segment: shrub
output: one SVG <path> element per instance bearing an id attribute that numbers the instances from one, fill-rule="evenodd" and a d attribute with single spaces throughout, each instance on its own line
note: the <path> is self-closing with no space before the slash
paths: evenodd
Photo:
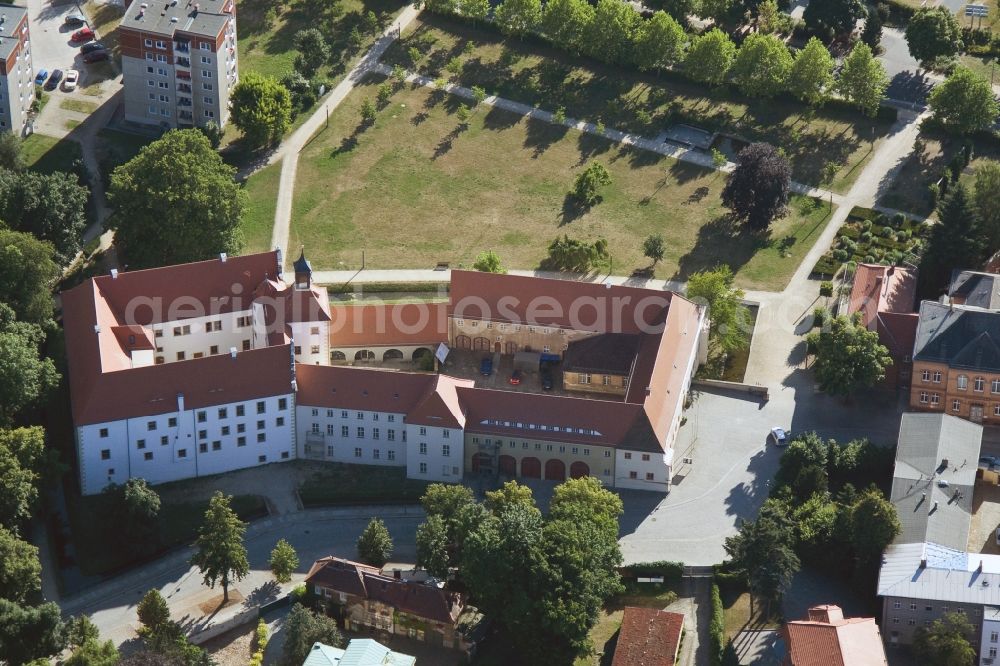
<path id="1" fill-rule="evenodd" d="M 940 186 L 936 183 L 931 183 L 928 187 L 928 202 L 932 209 L 936 209 L 939 201 L 940 193 Z"/>
<path id="2" fill-rule="evenodd" d="M 871 230 L 873 223 L 871 220 L 864 220 L 860 226 L 863 232 L 867 232 Z"/>
<path id="3" fill-rule="evenodd" d="M 837 249 L 832 252 L 833 259 L 839 262 L 843 262 L 849 259 L 851 255 L 851 253 L 845 249 Z"/>
<path id="4" fill-rule="evenodd" d="M 833 285 L 832 281 L 823 281 L 820 286 L 820 295 L 823 296 L 829 297 L 833 295 Z"/>
<path id="5" fill-rule="evenodd" d="M 680 581 L 683 574 L 684 565 L 682 562 L 668 561 L 655 561 L 651 562 L 637 563 L 627 567 L 628 571 L 637 577 L 658 576 L 663 576 L 666 584 L 676 583 Z"/>
<path id="6" fill-rule="evenodd" d="M 263 619 L 260 619 L 256 628 L 254 638 L 255 650 L 249 662 L 250 666 L 261 666 L 263 662 L 265 649 L 268 642 L 268 634 L 266 625 Z"/>
<path id="7" fill-rule="evenodd" d="M 860 239 L 862 242 L 869 243 L 873 240 L 874 236 L 870 230 L 866 230 L 860 235 Z"/>
<path id="8" fill-rule="evenodd" d="M 890 227 L 887 226 L 880 228 L 879 233 L 884 238 L 890 238 L 894 237 L 895 231 Z"/>
<path id="9" fill-rule="evenodd" d="M 829 311 L 823 307 L 816 307 L 813 312 L 813 328 L 821 328 L 826 325 L 829 318 Z"/>

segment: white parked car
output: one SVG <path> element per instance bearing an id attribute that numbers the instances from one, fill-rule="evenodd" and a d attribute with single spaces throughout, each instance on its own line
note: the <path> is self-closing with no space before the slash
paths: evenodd
<path id="1" fill-rule="evenodd" d="M 776 426 L 770 430 L 768 439 L 779 447 L 785 447 L 788 443 L 788 434 L 783 428 Z"/>
<path id="2" fill-rule="evenodd" d="M 76 89 L 79 79 L 79 71 L 72 69 L 66 70 L 62 86 L 65 91 L 71 91 Z"/>

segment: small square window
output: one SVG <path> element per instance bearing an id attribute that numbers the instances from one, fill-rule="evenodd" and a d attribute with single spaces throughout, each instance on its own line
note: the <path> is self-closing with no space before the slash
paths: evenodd
<path id="1" fill-rule="evenodd" d="M 166 445 L 170 442 L 168 436 L 161 436 L 161 440 L 160 441 L 161 445 Z"/>
<path id="2" fill-rule="evenodd" d="M 266 455 L 260 455 L 258 458 L 258 462 L 261 463 L 266 463 L 267 459 Z"/>
<path id="3" fill-rule="evenodd" d="M 244 436 L 238 436 L 237 439 L 237 446 L 240 447 L 244 447 L 246 444 L 246 437 Z"/>
<path id="4" fill-rule="evenodd" d="M 262 443 L 266 442 L 266 434 L 262 432 L 257 434 L 257 441 L 258 443 Z"/>
<path id="5" fill-rule="evenodd" d="M 630 471 L 629 474 L 629 478 L 632 479 L 637 479 L 638 477 L 638 473 L 635 471 Z"/>
<path id="6" fill-rule="evenodd" d="M 168 420 L 168 427 L 174 428 L 177 427 L 178 422 L 176 417 L 169 417 Z"/>
<path id="7" fill-rule="evenodd" d="M 99 436 L 102 438 L 106 438 L 109 436 L 109 432 L 108 428 L 101 428 L 99 431 Z"/>
<path id="8" fill-rule="evenodd" d="M 177 457 L 180 458 L 186 458 L 187 454 L 187 453 L 186 449 L 179 449 L 177 452 Z"/>
<path id="9" fill-rule="evenodd" d="M 144 453 L 144 460 L 147 461 L 153 460 L 153 452 L 149 451 L 148 451 Z"/>
<path id="10" fill-rule="evenodd" d="M 139 451 L 146 448 L 146 440 L 144 439 L 138 439 L 136 443 L 136 447 Z"/>
<path id="11" fill-rule="evenodd" d="M 102 450 L 101 451 L 101 460 L 109 460 L 111 456 L 111 453 L 109 449 L 104 449 Z"/>

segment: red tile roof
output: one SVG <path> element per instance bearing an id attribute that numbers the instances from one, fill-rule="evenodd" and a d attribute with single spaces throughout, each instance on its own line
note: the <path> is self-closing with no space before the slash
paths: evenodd
<path id="1" fill-rule="evenodd" d="M 408 304 L 370 304 L 356 305 L 334 304 L 331 310 L 330 338 L 332 347 L 373 347 L 395 345 L 433 345 L 448 341 L 448 303 L 412 303 Z"/>
<path id="2" fill-rule="evenodd" d="M 612 666 L 674 666 L 680 645 L 685 615 L 652 608 L 626 607 L 613 659 Z"/>
<path id="3" fill-rule="evenodd" d="M 788 622 L 784 628 L 788 651 L 788 663 L 792 666 L 886 666 L 887 662 L 880 633 L 874 618 L 844 618 L 840 607 L 831 605 L 809 608 L 809 620 Z"/>
<path id="4" fill-rule="evenodd" d="M 462 609 L 462 598 L 460 594 L 444 590 L 435 586 L 401 580 L 381 575 L 378 568 L 330 556 L 314 562 L 306 579 L 307 583 L 381 603 L 403 612 L 435 622 L 455 625 Z"/>
<path id="5" fill-rule="evenodd" d="M 130 272 L 93 278 L 62 294 L 63 314 L 74 422 L 77 426 L 177 411 L 177 394 L 184 394 L 186 409 L 292 393 L 292 350 L 281 334 L 273 347 L 238 353 L 235 360 L 227 354 L 133 369 L 130 351 L 156 347 L 148 331 L 149 324 L 249 309 L 255 287 L 277 271 L 276 252 Z"/>
<path id="6" fill-rule="evenodd" d="M 407 423 L 449 428 L 464 428 L 466 424 L 466 414 L 457 392 L 459 388 L 473 388 L 476 382 L 470 380 L 465 380 L 443 375 L 436 375 L 436 380 L 413 410 L 409 412 L 406 418 Z"/>
<path id="7" fill-rule="evenodd" d="M 669 304 L 673 296 L 671 292 L 601 283 L 457 270 L 451 272 L 451 307 L 453 317 L 483 319 L 523 324 L 561 327 L 575 330 L 608 333 L 638 333 L 648 331 L 662 320 L 661 313 Z"/>
<path id="8" fill-rule="evenodd" d="M 849 313 L 862 312 L 862 325 L 871 330 L 875 330 L 875 322 L 879 313 L 911 313 L 915 311 L 916 299 L 916 272 L 907 268 L 862 263 L 857 266 L 849 303 Z"/>
<path id="9" fill-rule="evenodd" d="M 326 366 L 299 364 L 297 368 L 298 404 L 319 407 L 334 407 L 352 410 L 377 411 L 406 414 L 413 410 L 435 385 L 435 375 L 424 373 L 400 372 L 384 369 L 343 366 Z"/>

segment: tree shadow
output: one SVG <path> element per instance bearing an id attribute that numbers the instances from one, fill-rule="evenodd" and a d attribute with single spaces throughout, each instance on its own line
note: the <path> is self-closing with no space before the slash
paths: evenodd
<path id="1" fill-rule="evenodd" d="M 419 126 L 429 118 L 429 114 L 426 112 L 419 112 L 414 114 L 410 121 L 413 126 Z"/>
<path id="2" fill-rule="evenodd" d="M 493 131 L 500 131 L 514 127 L 520 122 L 523 116 L 510 112 L 494 106 L 489 108 L 489 111 L 483 116 L 483 128 Z"/>
<path id="3" fill-rule="evenodd" d="M 720 215 L 700 228 L 694 247 L 679 260 L 678 268 L 672 279 L 685 280 L 693 273 L 714 268 L 721 263 L 729 265 L 734 273 L 739 271 L 759 250 L 769 244 L 769 236 L 750 230 L 746 225 L 735 223 L 729 215 Z"/>
<path id="4" fill-rule="evenodd" d="M 706 168 L 699 165 L 689 163 L 678 160 L 674 160 L 669 169 L 670 175 L 680 184 L 684 184 L 688 182 L 702 178 L 706 175 Z"/>
<path id="5" fill-rule="evenodd" d="M 436 160 L 450 152 L 453 147 L 455 141 L 468 127 L 468 123 L 462 122 L 456 128 L 443 137 L 436 147 L 431 160 Z"/>
<path id="6" fill-rule="evenodd" d="M 549 123 L 529 118 L 527 122 L 527 129 L 524 147 L 533 149 L 533 158 L 537 158 L 541 155 L 550 147 L 565 137 L 569 128 L 563 125 L 553 125 Z"/>
<path id="7" fill-rule="evenodd" d="M 280 586 L 275 580 L 270 580 L 253 590 L 244 600 L 243 604 L 245 608 L 251 608 L 257 606 L 261 606 L 276 599 L 281 590 Z"/>
<path id="8" fill-rule="evenodd" d="M 584 132 L 582 132 L 579 137 L 577 143 L 580 156 L 577 166 L 582 166 L 595 156 L 608 152 L 612 148 L 613 143 L 604 137 Z"/>
<path id="9" fill-rule="evenodd" d="M 449 96 L 446 90 L 438 88 L 434 88 L 427 96 L 423 104 L 424 109 L 429 111 L 445 101 Z"/>
<path id="10" fill-rule="evenodd" d="M 592 207 L 583 204 L 569 191 L 564 197 L 564 199 L 561 210 L 557 217 L 559 227 L 564 226 L 580 218 L 590 211 Z M 599 198 L 597 203 L 601 203 Z"/>

